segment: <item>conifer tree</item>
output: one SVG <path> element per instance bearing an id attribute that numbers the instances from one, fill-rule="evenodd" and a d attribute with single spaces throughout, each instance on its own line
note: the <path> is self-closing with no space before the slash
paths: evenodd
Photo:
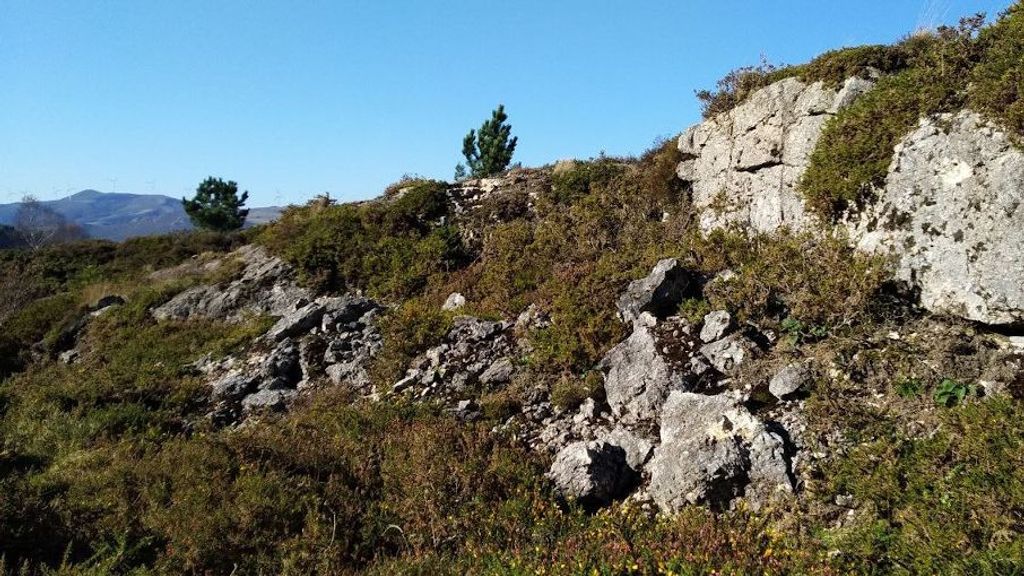
<path id="1" fill-rule="evenodd" d="M 194 226 L 199 228 L 224 232 L 240 229 L 246 220 L 249 210 L 241 208 L 249 198 L 246 190 L 239 198 L 237 182 L 231 181 L 226 182 L 219 178 L 208 177 L 197 188 L 195 197 L 191 200 L 181 198 L 184 208 Z"/>
<path id="2" fill-rule="evenodd" d="M 517 142 L 518 137 L 511 137 L 511 126 L 505 123 L 508 118 L 504 111 L 503 105 L 499 105 L 497 109 L 493 111 L 491 119 L 484 122 L 478 131 L 472 129 L 465 137 L 463 143 L 463 151 L 468 169 L 468 175 L 476 178 L 492 176 L 500 173 L 506 169 L 511 162 Z M 460 179 L 467 172 L 461 164 L 456 169 L 456 178 Z"/>

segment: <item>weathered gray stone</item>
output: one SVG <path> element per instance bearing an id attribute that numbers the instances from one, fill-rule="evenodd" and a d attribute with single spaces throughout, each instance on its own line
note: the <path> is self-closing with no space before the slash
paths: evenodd
<path id="1" fill-rule="evenodd" d="M 852 229 L 861 250 L 893 255 L 897 261 L 897 278 L 919 289 L 921 304 L 929 310 L 994 325 L 1024 324 L 1024 185 L 1024 154 L 1013 145 L 1005 132 L 972 111 L 926 119 L 898 145 L 885 184 L 874 203 Z"/>
<path id="2" fill-rule="evenodd" d="M 466 302 L 466 298 L 461 293 L 455 292 L 448 296 L 442 307 L 442 310 L 447 311 L 457 310 L 465 306 Z"/>
<path id="3" fill-rule="evenodd" d="M 662 511 L 675 511 L 687 505 L 706 505 L 715 511 L 727 508 L 733 499 L 740 495 L 747 482 L 748 461 L 740 441 L 733 437 L 719 438 L 709 436 L 661 445 L 657 448 L 650 464 L 651 479 L 648 491 Z"/>
<path id="4" fill-rule="evenodd" d="M 769 392 L 778 399 L 784 399 L 795 393 L 808 384 L 811 378 L 811 373 L 806 363 L 798 362 L 787 365 L 769 380 Z"/>
<path id="5" fill-rule="evenodd" d="M 558 453 L 548 474 L 562 497 L 569 499 L 575 499 L 585 506 L 596 506 L 606 504 L 619 497 L 635 476 L 626 463 L 626 452 L 622 448 L 603 441 L 575 442 L 567 446 Z"/>
<path id="6" fill-rule="evenodd" d="M 500 358 L 489 366 L 479 377 L 480 384 L 489 385 L 495 385 L 509 382 L 514 371 L 514 366 L 512 362 L 509 358 Z"/>
<path id="7" fill-rule="evenodd" d="M 224 399 L 228 400 L 241 398 L 255 389 L 256 385 L 256 378 L 252 375 L 239 372 L 232 372 L 225 375 L 211 384 L 213 398 L 220 400 Z"/>
<path id="8" fill-rule="evenodd" d="M 608 352 L 600 364 L 607 370 L 604 384 L 607 401 L 614 415 L 626 422 L 656 419 L 666 398 L 670 391 L 688 389 L 687 373 L 673 366 L 659 351 L 653 327 L 641 322 L 636 322 L 632 335 Z"/>
<path id="9" fill-rule="evenodd" d="M 262 411 L 279 411 L 285 409 L 290 401 L 296 396 L 297 392 L 294 390 L 261 390 L 245 397 L 242 401 L 242 409 L 247 412 Z"/>
<path id="10" fill-rule="evenodd" d="M 224 258 L 239 260 L 245 266 L 241 276 L 224 286 L 201 285 L 186 290 L 151 312 L 157 320 L 181 320 L 189 318 L 212 318 L 238 322 L 251 314 L 262 314 L 281 316 L 291 311 L 297 301 L 308 300 L 311 296 L 310 292 L 296 285 L 292 268 L 278 258 L 270 256 L 263 248 L 251 245 L 239 249 Z"/>
<path id="11" fill-rule="evenodd" d="M 266 338 L 273 342 L 279 342 L 285 339 L 301 335 L 319 325 L 326 311 L 324 306 L 316 302 L 312 302 L 293 311 L 282 317 L 266 334 Z"/>
<path id="12" fill-rule="evenodd" d="M 756 345 L 746 337 L 739 334 L 733 334 L 721 340 L 702 346 L 700 351 L 716 369 L 725 374 L 730 374 L 747 360 L 755 355 L 757 351 Z"/>
<path id="13" fill-rule="evenodd" d="M 294 388 L 302 377 L 299 348 L 294 342 L 289 340 L 283 342 L 273 349 L 269 355 L 262 360 L 257 368 L 258 380 L 257 388 L 261 390 Z"/>
<path id="14" fill-rule="evenodd" d="M 666 401 L 661 419 L 660 443 L 649 466 L 651 481 L 649 492 L 663 510 L 672 511 L 685 504 L 705 504 L 713 508 L 724 508 L 736 497 L 742 494 L 757 508 L 780 492 L 792 492 L 790 468 L 785 452 L 785 442 L 776 432 L 770 431 L 731 394 L 704 395 L 674 391 Z"/>
<path id="15" fill-rule="evenodd" d="M 693 274 L 681 267 L 676 259 L 665 259 L 658 262 L 650 274 L 645 278 L 631 282 L 626 291 L 618 298 L 617 306 L 620 319 L 625 322 L 633 322 L 644 312 L 649 312 L 658 317 L 663 317 L 675 310 L 686 291 L 694 282 Z"/>
<path id="16" fill-rule="evenodd" d="M 622 427 L 618 427 L 601 439 L 612 445 L 622 448 L 625 453 L 626 461 L 627 465 L 633 470 L 637 472 L 641 471 L 652 456 L 654 449 L 654 444 L 649 440 L 632 431 Z"/>
<path id="17" fill-rule="evenodd" d="M 795 230 L 806 228 L 811 221 L 796 186 L 806 167 L 826 120 L 874 85 L 870 81 L 851 77 L 839 91 L 828 89 L 822 82 L 807 84 L 796 78 L 788 78 L 753 93 L 747 101 L 730 111 L 690 128 L 679 138 L 679 148 L 684 157 L 677 170 L 678 177 L 692 185 L 694 206 L 698 212 L 700 228 L 705 232 L 734 225 L 756 233 L 768 233 L 786 226 Z"/>
<path id="18" fill-rule="evenodd" d="M 716 341 L 723 337 L 731 325 L 732 319 L 728 311 L 722 310 L 718 311 L 714 311 L 706 315 L 703 320 L 703 326 L 700 333 L 700 338 L 703 342 L 708 343 Z"/>

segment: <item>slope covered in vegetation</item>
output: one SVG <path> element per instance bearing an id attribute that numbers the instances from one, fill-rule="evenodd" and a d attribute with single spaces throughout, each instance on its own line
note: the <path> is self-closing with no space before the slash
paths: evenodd
<path id="1" fill-rule="evenodd" d="M 670 141 L 635 159 L 603 158 L 511 173 L 472 207 L 453 201 L 455 186 L 422 180 L 401 181 L 374 202 L 337 205 L 323 198 L 286 211 L 278 223 L 237 236 L 194 234 L 114 243 L 91 242 L 0 254 L 0 573 L 48 574 L 346 574 L 765 574 L 928 573 L 1001 574 L 1024 571 L 1024 404 L 1024 370 L 998 375 L 1010 385 L 1001 394 L 987 394 L 988 359 L 1005 347 L 1006 336 L 951 318 L 931 317 L 887 283 L 887 260 L 858 253 L 841 237 L 785 232 L 752 238 L 737 230 L 700 235 L 685 187 L 674 176 L 680 153 Z M 778 338 L 770 353 L 734 376 L 738 388 L 797 356 L 825 365 L 802 400 L 811 453 L 822 453 L 798 492 L 757 511 L 741 506 L 716 514 L 695 506 L 667 516 L 629 499 L 595 512 L 559 498 L 545 473 L 551 458 L 530 449 L 502 426 L 539 384 L 562 411 L 603 397 L 599 362 L 628 332 L 616 316 L 616 301 L 627 285 L 670 256 L 700 278 L 729 277 L 685 298 L 674 313 L 696 325 L 711 310 L 727 310 L 740 322 Z M 292 264 L 305 284 L 323 295 L 361 291 L 385 304 L 382 347 L 368 370 L 375 386 L 388 390 L 418 356 L 443 340 L 457 315 L 442 305 L 456 291 L 468 302 L 457 314 L 512 319 L 532 306 L 551 320 L 524 333 L 529 349 L 517 378 L 480 398 L 481 419 L 463 423 L 441 404 L 397 395 L 374 401 L 337 386 L 301 396 L 290 410 L 229 428 L 207 418 L 212 400 L 199 365 L 205 360 L 256 350 L 273 319 L 253 314 L 239 322 L 205 319 L 157 321 L 150 311 L 193 284 L 224 286 L 241 272 L 230 251 L 252 241 Z M 722 112 L 758 85 L 790 75 L 836 83 L 853 74 L 883 73 L 875 90 L 831 120 L 803 184 L 810 205 L 828 214 L 861 201 L 865 190 L 886 169 L 892 146 L 923 114 L 973 105 L 1019 132 L 1016 90 L 1024 42 L 1019 4 L 991 28 L 963 27 L 886 46 L 832 52 L 807 65 L 762 74 L 747 71 L 711 103 L 710 112 Z M 125 304 L 100 308 L 99 300 L 115 293 Z"/>

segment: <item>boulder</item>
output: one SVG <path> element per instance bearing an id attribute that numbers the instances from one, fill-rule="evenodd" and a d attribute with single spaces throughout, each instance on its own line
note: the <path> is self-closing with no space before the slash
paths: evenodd
<path id="1" fill-rule="evenodd" d="M 976 113 L 967 111 L 926 119 L 898 144 L 886 181 L 875 202 L 851 228 L 859 249 L 893 256 L 897 263 L 897 278 L 919 290 L 921 305 L 932 312 L 952 315 L 992 325 L 1024 325 L 1024 186 L 1024 154 L 1012 144 L 1009 135 Z"/>
<path id="2" fill-rule="evenodd" d="M 627 465 L 626 453 L 622 448 L 605 441 L 594 441 L 590 442 L 576 442 L 565 447 L 557 455 L 548 474 L 562 498 L 579 501 L 582 505 L 589 507 L 604 505 L 621 496 L 635 478 L 634 474 Z"/>
<path id="3" fill-rule="evenodd" d="M 706 315 L 703 320 L 703 326 L 700 333 L 700 339 L 706 343 L 711 343 L 723 337 L 731 325 L 732 319 L 728 311 L 722 310 L 720 311 L 714 311 Z"/>
<path id="4" fill-rule="evenodd" d="M 740 399 L 729 393 L 713 395 L 673 392 L 666 401 L 661 418 L 660 443 L 648 467 L 651 474 L 649 493 L 663 511 L 674 511 L 686 504 L 702 504 L 718 510 L 728 507 L 735 498 L 743 494 L 755 509 L 778 494 L 791 492 L 793 488 L 785 441 L 780 433 L 770 429 L 742 405 Z"/>
<path id="5" fill-rule="evenodd" d="M 480 384 L 491 385 L 501 384 L 509 382 L 514 370 L 514 366 L 512 362 L 509 358 L 501 358 L 490 365 L 479 377 Z"/>
<path id="6" fill-rule="evenodd" d="M 748 480 L 746 473 L 749 463 L 740 441 L 735 438 L 704 437 L 666 444 L 658 448 L 650 465 L 651 479 L 648 490 L 657 505 L 665 512 L 676 511 L 687 505 L 705 505 L 716 511 L 727 509 L 733 499 L 740 495 Z"/>
<path id="7" fill-rule="evenodd" d="M 654 318 L 645 313 L 634 326 L 633 333 L 625 340 L 611 349 L 601 361 L 601 365 L 606 371 L 604 384 L 607 401 L 614 415 L 626 422 L 634 422 L 657 419 L 665 399 L 672 390 L 684 390 L 689 388 L 688 371 L 675 365 L 664 356 L 659 348 L 654 327 Z"/>
<path id="8" fill-rule="evenodd" d="M 620 319 L 625 322 L 630 323 L 638 319 L 643 312 L 649 312 L 658 317 L 663 317 L 674 311 L 688 290 L 697 283 L 694 275 L 682 267 L 676 259 L 665 259 L 658 262 L 647 277 L 631 282 L 626 290 L 618 299 L 617 306 Z"/>
<path id="9" fill-rule="evenodd" d="M 821 82 L 807 84 L 796 78 L 788 78 L 754 92 L 746 101 L 730 111 L 690 128 L 681 135 L 678 146 L 684 157 L 677 170 L 678 177 L 692 186 L 694 208 L 698 211 L 700 228 L 705 232 L 735 225 L 756 233 L 767 233 L 786 227 L 796 230 L 808 228 L 811 221 L 796 187 L 805 170 L 825 124 L 829 118 L 873 86 L 873 82 L 859 78 L 849 78 L 839 90 L 830 89 Z"/>

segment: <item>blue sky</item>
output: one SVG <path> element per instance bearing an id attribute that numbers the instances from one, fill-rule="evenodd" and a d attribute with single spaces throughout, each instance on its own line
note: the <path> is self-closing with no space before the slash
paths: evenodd
<path id="1" fill-rule="evenodd" d="M 87 188 L 109 191 L 186 195 L 208 174 L 234 179 L 251 192 L 250 205 L 298 203 L 324 191 L 344 200 L 374 197 L 388 184 L 407 173 L 449 179 L 460 158 L 462 136 L 482 121 L 498 103 L 504 103 L 520 142 L 515 160 L 538 166 L 562 158 L 641 153 L 658 137 L 677 134 L 700 116 L 693 90 L 710 86 L 731 68 L 757 62 L 762 53 L 774 62 L 799 63 L 833 47 L 894 41 L 918 27 L 956 21 L 959 16 L 983 10 L 994 16 L 1011 2 L 954 0 L 620 1 L 605 0 L 489 1 L 340 0 L 319 2 L 223 1 L 89 1 L 1 0 L 0 5 L 0 202 L 14 201 L 26 193 L 53 199 Z"/>

